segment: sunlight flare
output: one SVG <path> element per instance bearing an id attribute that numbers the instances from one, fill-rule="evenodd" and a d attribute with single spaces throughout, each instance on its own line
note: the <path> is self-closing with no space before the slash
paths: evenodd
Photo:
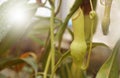
<path id="1" fill-rule="evenodd" d="M 9 12 L 7 17 L 9 22 L 13 24 L 13 23 L 18 24 L 24 24 L 26 22 L 28 14 L 27 16 L 27 12 L 26 14 L 24 7 L 13 7 L 15 8 L 11 8 Z"/>

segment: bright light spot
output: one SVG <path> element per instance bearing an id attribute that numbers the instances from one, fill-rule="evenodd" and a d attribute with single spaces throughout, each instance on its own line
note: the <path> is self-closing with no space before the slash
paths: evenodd
<path id="1" fill-rule="evenodd" d="M 25 14 L 25 10 L 23 6 L 23 8 L 21 7 L 13 7 L 15 8 L 11 8 L 9 12 L 7 17 L 9 22 L 12 24 L 18 24 L 16 25 L 23 24 L 27 21 L 27 16 L 28 16 L 26 12 Z"/>
<path id="2" fill-rule="evenodd" d="M 10 13 L 11 21 L 16 22 L 22 22 L 24 20 L 25 16 L 24 17 L 24 12 L 22 12 L 22 11 L 17 9 L 17 10 L 12 11 L 12 9 Z"/>
<path id="3" fill-rule="evenodd" d="M 37 1 L 35 0 L 29 0 L 29 3 L 35 3 Z"/>

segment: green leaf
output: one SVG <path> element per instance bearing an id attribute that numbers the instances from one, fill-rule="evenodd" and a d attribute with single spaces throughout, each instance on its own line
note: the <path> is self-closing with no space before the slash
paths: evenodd
<path id="1" fill-rule="evenodd" d="M 29 65 L 36 71 L 37 71 L 38 66 L 36 62 L 33 58 L 22 58 L 22 59 L 25 63 Z"/>
<path id="2" fill-rule="evenodd" d="M 120 44 L 120 39 L 116 44 L 113 50 L 112 54 L 106 61 L 102 66 L 98 72 L 96 78 L 119 78 L 119 72 L 118 59 L 118 55 Z"/>
<path id="3" fill-rule="evenodd" d="M 106 47 L 110 49 L 110 47 L 103 43 L 95 42 L 92 43 L 92 48 L 94 48 L 98 46 L 102 46 Z M 90 42 L 87 42 L 88 48 L 89 49 Z"/>
<path id="4" fill-rule="evenodd" d="M 38 5 L 36 4 L 31 4 L 27 2 L 30 0 L 9 0 L 5 2 L 1 5 L 0 6 L 0 55 L 3 55 L 6 51 L 8 49 L 16 42 L 22 38 L 26 33 L 27 32 L 28 32 L 30 26 L 29 26 L 36 11 L 38 7 Z M 11 22 L 9 21 L 13 19 L 9 17 L 9 13 L 12 7 L 13 9 L 14 7 L 18 7 L 23 8 L 25 13 L 27 14 L 26 19 L 24 22 L 25 23 L 20 24 L 22 23 L 19 24 L 16 22 L 15 21 Z"/>
<path id="5" fill-rule="evenodd" d="M 23 61 L 21 59 L 17 58 L 1 58 L 0 61 L 0 70 L 1 70 L 8 67 L 18 64 L 23 63 Z"/>
<path id="6" fill-rule="evenodd" d="M 36 71 L 37 71 L 37 66 L 38 68 L 36 61 L 34 59 L 29 57 L 30 58 L 21 58 L 23 59 L 17 58 L 4 58 L 0 59 L 0 70 L 1 70 L 5 68 L 15 65 L 22 64 L 20 63 L 25 63 L 29 65 Z"/>
<path id="7" fill-rule="evenodd" d="M 35 78 L 37 77 L 37 72 L 38 66 L 36 60 L 33 60 L 35 59 L 28 57 L 30 58 L 22 58 L 23 61 L 27 64 L 31 66 L 35 72 Z"/>

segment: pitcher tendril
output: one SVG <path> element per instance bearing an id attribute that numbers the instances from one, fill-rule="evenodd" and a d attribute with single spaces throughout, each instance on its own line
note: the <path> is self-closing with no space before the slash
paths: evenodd
<path id="1" fill-rule="evenodd" d="M 93 8 L 92 0 L 90 0 L 90 7 L 91 7 L 91 10 L 89 14 L 89 18 L 91 20 L 91 28 L 90 28 L 90 39 L 89 39 L 90 45 L 89 45 L 88 56 L 87 56 L 86 64 L 83 65 L 83 64 L 81 68 L 82 70 L 86 70 L 88 68 L 89 65 L 89 62 L 90 62 L 91 51 L 92 52 L 92 39 L 93 39 L 94 29 L 97 27 L 95 26 L 95 21 L 96 21 L 96 13 Z M 94 27 L 95 27 L 95 28 Z"/>
<path id="2" fill-rule="evenodd" d="M 82 70 L 86 70 L 88 68 L 90 60 L 90 58 L 92 50 L 92 45 L 93 33 L 93 29 L 96 16 L 96 12 L 95 11 L 91 11 L 89 15 L 89 16 L 92 21 L 91 27 L 91 31 L 90 44 L 89 48 L 87 61 L 85 66 L 82 66 Z"/>

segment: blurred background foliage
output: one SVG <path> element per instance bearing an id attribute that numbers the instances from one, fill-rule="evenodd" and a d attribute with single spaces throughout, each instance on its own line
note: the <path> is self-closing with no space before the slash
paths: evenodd
<path id="1" fill-rule="evenodd" d="M 71 7 L 71 9 L 66 9 L 69 10 L 69 13 L 62 13 L 61 11 L 66 10 L 64 9 L 62 9 L 67 7 L 68 6 L 64 7 L 61 5 L 65 4 L 63 0 L 35 0 L 37 1 L 31 0 L 8 0 L 1 2 L 0 7 L 0 72 L 0 78 L 119 78 L 119 62 L 118 55 L 120 43 L 120 39 L 118 41 L 114 47 L 114 48 L 109 47 L 107 44 L 99 42 L 92 42 L 91 40 L 92 36 L 90 30 L 92 30 L 91 26 L 92 21 L 89 17 L 89 13 L 92 11 L 90 1 L 92 1 L 93 9 L 95 11 L 96 11 L 97 1 L 100 1 L 98 0 L 75 0 L 75 2 Z M 69 47 L 74 38 L 74 34 L 73 33 L 71 19 L 72 15 L 76 12 L 79 7 L 81 7 L 84 13 L 85 29 L 85 33 L 86 39 L 85 39 L 87 46 L 87 51 L 85 59 L 85 64 L 88 60 L 90 61 L 89 66 L 86 70 L 77 69 L 77 66 L 74 64 L 73 59 L 70 53 L 70 49 Z M 92 32 L 93 33 L 97 32 L 96 30 L 99 19 L 97 16 L 94 22 L 95 26 Z M 90 60 L 86 57 L 90 54 L 88 52 L 91 47 L 92 51 Z M 46 11 L 47 16 L 45 16 L 43 11 Z M 62 14 L 67 15 L 64 17 L 62 17 Z M 20 17 L 25 17 L 21 19 Z M 89 46 L 92 44 L 92 47 Z M 66 5 L 68 4 L 67 2 Z"/>

